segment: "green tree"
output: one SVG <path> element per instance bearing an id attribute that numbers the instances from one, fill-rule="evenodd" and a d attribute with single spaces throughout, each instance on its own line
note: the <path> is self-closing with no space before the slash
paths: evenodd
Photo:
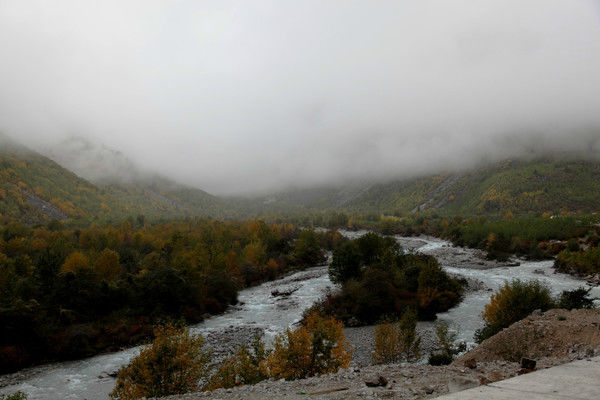
<path id="1" fill-rule="evenodd" d="M 315 265 L 325 260 L 323 252 L 319 244 L 318 238 L 316 234 L 313 230 L 303 230 L 296 241 L 294 246 L 293 255 L 297 265 Z"/>

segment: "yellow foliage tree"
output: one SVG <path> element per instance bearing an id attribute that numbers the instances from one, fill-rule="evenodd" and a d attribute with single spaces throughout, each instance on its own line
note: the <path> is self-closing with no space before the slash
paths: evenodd
<path id="1" fill-rule="evenodd" d="M 68 256 L 61 268 L 62 273 L 71 272 L 75 273 L 80 270 L 86 269 L 90 267 L 89 259 L 81 252 L 75 251 Z"/>
<path id="2" fill-rule="evenodd" d="M 405 312 L 400 321 L 395 323 L 389 322 L 382 323 L 375 328 L 375 348 L 372 354 L 372 359 L 375 364 L 390 363 L 404 361 L 416 361 L 420 356 L 420 345 L 421 339 L 416 333 L 416 325 L 417 321 L 416 314 L 410 310 Z"/>
<path id="3" fill-rule="evenodd" d="M 349 365 L 351 354 L 348 344 L 345 340 L 342 324 L 334 319 L 322 317 L 315 312 L 306 317 L 305 325 L 294 331 L 289 329 L 275 338 L 273 352 L 266 361 L 267 373 L 272 377 L 278 379 L 284 378 L 288 380 L 299 379 L 322 374 L 336 372 L 341 368 L 345 368 Z"/>
<path id="4" fill-rule="evenodd" d="M 197 389 L 199 381 L 207 375 L 209 359 L 209 354 L 203 350 L 204 341 L 201 336 L 191 335 L 187 329 L 179 329 L 169 325 L 156 329 L 154 342 L 143 349 L 131 362 L 119 372 L 115 389 L 109 394 L 113 399 L 128 400 L 146 397 L 161 397 L 176 394 L 181 394 Z"/>
<path id="5" fill-rule="evenodd" d="M 225 360 L 211 377 L 203 390 L 213 390 L 219 388 L 228 388 L 237 386 L 257 383 L 268 378 L 264 364 L 266 358 L 270 354 L 265 349 L 264 343 L 257 337 L 250 348 L 242 347 L 238 349 L 235 355 Z"/>
<path id="6" fill-rule="evenodd" d="M 100 278 L 110 282 L 117 278 L 122 271 L 122 267 L 119 262 L 119 254 L 116 252 L 107 248 L 108 249 L 103 250 L 94 265 L 94 271 Z"/>

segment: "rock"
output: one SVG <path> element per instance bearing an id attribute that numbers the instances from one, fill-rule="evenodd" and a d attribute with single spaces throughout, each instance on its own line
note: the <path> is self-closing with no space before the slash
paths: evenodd
<path id="1" fill-rule="evenodd" d="M 448 382 L 448 389 L 449 393 L 452 393 L 468 389 L 479 386 L 479 381 L 472 378 L 466 377 L 455 377 Z"/>
<path id="2" fill-rule="evenodd" d="M 531 369 L 527 369 L 523 368 L 517 371 L 518 376 L 519 375 L 521 375 L 529 373 L 535 371 Z"/>
<path id="3" fill-rule="evenodd" d="M 543 313 L 542 312 L 540 309 L 537 309 L 533 311 L 531 315 L 534 316 L 542 316 Z"/>
<path id="4" fill-rule="evenodd" d="M 432 387 L 426 387 L 425 386 L 424 391 L 427 394 L 431 394 L 433 393 L 435 389 Z"/>
<path id="5" fill-rule="evenodd" d="M 387 385 L 388 384 L 388 380 L 384 377 L 380 375 L 376 377 L 376 378 L 372 377 L 365 380 L 365 385 L 368 387 L 383 387 Z"/>
<path id="6" fill-rule="evenodd" d="M 529 370 L 535 370 L 536 366 L 536 361 L 534 360 L 523 357 L 521 360 L 521 368 Z"/>
<path id="7" fill-rule="evenodd" d="M 479 375 L 478 378 L 480 384 L 482 385 L 486 385 L 490 383 L 492 383 L 488 378 L 482 375 Z"/>
<path id="8" fill-rule="evenodd" d="M 488 375 L 487 377 L 488 383 L 491 383 L 503 380 L 504 378 L 504 376 L 498 371 L 491 371 Z"/>
<path id="9" fill-rule="evenodd" d="M 464 366 L 470 368 L 470 369 L 474 369 L 477 367 L 477 363 L 475 359 L 473 358 L 471 358 L 464 361 Z"/>

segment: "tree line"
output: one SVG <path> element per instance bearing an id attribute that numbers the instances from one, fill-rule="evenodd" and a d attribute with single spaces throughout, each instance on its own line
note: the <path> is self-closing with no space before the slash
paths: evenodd
<path id="1" fill-rule="evenodd" d="M 220 313 L 236 301 L 239 289 L 273 279 L 291 270 L 324 261 L 322 246 L 327 244 L 324 236 L 311 231 L 303 231 L 291 224 L 268 224 L 259 220 L 227 222 L 204 218 L 190 219 L 149 225 L 142 219 L 100 226 L 94 223 L 86 228 L 66 228 L 56 221 L 34 228 L 16 222 L 0 226 L 0 361 L 0 372 L 9 372 L 38 362 L 79 358 L 137 343 L 153 334 L 152 326 L 157 322 L 182 319 L 188 323 L 199 322 L 208 315 Z"/>

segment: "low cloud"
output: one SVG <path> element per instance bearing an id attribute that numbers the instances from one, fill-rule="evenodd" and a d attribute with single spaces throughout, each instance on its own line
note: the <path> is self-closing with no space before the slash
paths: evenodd
<path id="1" fill-rule="evenodd" d="M 71 135 L 84 136 L 119 151 L 139 165 L 217 194 L 247 193 L 296 186 L 310 186 L 359 179 L 384 179 L 474 165 L 482 161 L 560 150 L 600 154 L 600 73 L 600 4 L 596 1 L 422 1 L 418 2 L 334 0 L 270 1 L 66 1 L 57 2 L 5 0 L 0 5 L 0 130 L 40 150 Z"/>

